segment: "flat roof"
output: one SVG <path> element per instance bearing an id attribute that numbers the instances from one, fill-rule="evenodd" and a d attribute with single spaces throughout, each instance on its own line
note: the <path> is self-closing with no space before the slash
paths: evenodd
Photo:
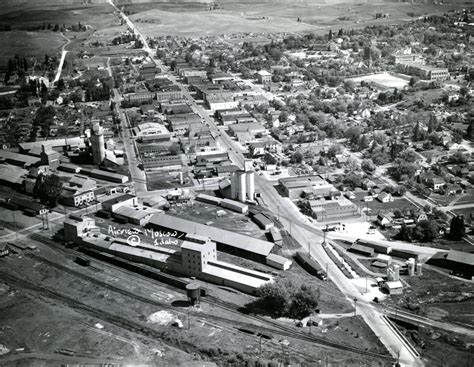
<path id="1" fill-rule="evenodd" d="M 154 214 L 158 212 L 157 210 L 150 207 L 144 206 L 134 207 L 124 206 L 121 206 L 115 210 L 115 213 L 121 215 L 140 220 L 141 219 L 149 215 L 150 215 Z"/>
<path id="2" fill-rule="evenodd" d="M 193 233 L 211 238 L 212 241 L 236 248 L 242 250 L 264 256 L 268 256 L 275 245 L 270 242 L 254 238 L 244 235 L 215 227 L 209 226 L 196 222 L 176 217 L 162 213 L 157 214 L 153 215 L 149 222 L 149 224 L 174 230 L 185 233 Z"/>

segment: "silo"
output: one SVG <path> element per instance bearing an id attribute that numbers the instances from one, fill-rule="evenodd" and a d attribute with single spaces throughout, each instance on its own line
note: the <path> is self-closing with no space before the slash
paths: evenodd
<path id="1" fill-rule="evenodd" d="M 421 276 L 422 274 L 422 263 L 417 263 L 416 266 L 416 275 Z"/>
<path id="2" fill-rule="evenodd" d="M 239 184 L 237 174 L 235 171 L 232 175 L 231 180 L 231 199 L 235 199 L 234 200 L 238 198 L 239 186 Z"/>
<path id="3" fill-rule="evenodd" d="M 396 264 L 394 264 L 392 265 L 393 269 L 393 281 L 398 281 L 400 278 L 400 266 Z"/>
<path id="4" fill-rule="evenodd" d="M 246 184 L 248 199 L 252 201 L 254 200 L 255 194 L 255 190 L 254 175 L 255 175 L 254 171 L 249 171 L 247 172 L 246 173 Z"/>
<path id="5" fill-rule="evenodd" d="M 93 125 L 92 130 L 91 140 L 91 144 L 93 159 L 93 164 L 100 164 L 105 158 L 105 152 L 104 131 L 102 127 L 98 122 Z"/>
<path id="6" fill-rule="evenodd" d="M 410 257 L 406 263 L 406 264 L 408 268 L 408 275 L 410 276 L 414 276 L 415 274 L 415 259 Z"/>
<path id="7" fill-rule="evenodd" d="M 246 186 L 246 172 L 242 170 L 237 171 L 238 189 L 238 200 L 242 202 L 245 202 L 247 193 Z"/>

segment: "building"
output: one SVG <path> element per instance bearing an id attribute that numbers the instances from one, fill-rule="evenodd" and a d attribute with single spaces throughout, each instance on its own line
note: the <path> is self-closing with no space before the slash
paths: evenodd
<path id="1" fill-rule="evenodd" d="M 93 125 L 92 129 L 91 142 L 91 146 L 93 159 L 93 163 L 99 165 L 104 161 L 106 153 L 105 152 L 106 149 L 104 139 L 104 129 L 98 122 Z"/>
<path id="2" fill-rule="evenodd" d="M 360 245 L 360 244 L 355 243 L 351 245 L 351 246 L 348 250 L 348 251 L 365 256 L 369 257 L 373 257 L 374 255 L 374 249 L 367 246 Z"/>
<path id="3" fill-rule="evenodd" d="M 288 196 L 291 200 L 295 200 L 301 198 L 302 193 L 310 194 L 316 197 L 324 197 L 331 196 L 331 193 L 337 191 L 332 184 L 329 183 L 318 175 L 301 175 L 303 176 L 298 176 L 279 179 L 279 186 L 284 196 Z"/>
<path id="4" fill-rule="evenodd" d="M 59 201 L 65 205 L 77 207 L 93 202 L 95 199 L 95 194 L 93 190 L 81 190 L 74 187 L 68 186 L 64 186 L 60 195 Z"/>
<path id="5" fill-rule="evenodd" d="M 231 253 L 249 258 L 264 263 L 266 258 L 270 253 L 273 248 L 274 244 L 270 242 L 257 239 L 234 232 L 224 230 L 216 227 L 210 226 L 165 214 L 160 213 L 154 215 L 150 220 L 147 226 L 148 228 L 157 230 L 176 231 L 178 237 L 189 234 L 195 234 L 209 237 L 212 241 L 216 242 L 218 250 Z"/>
<path id="6" fill-rule="evenodd" d="M 22 168 L 27 168 L 36 167 L 41 165 L 41 158 L 27 155 L 16 152 L 9 151 L 0 149 L 0 163 L 2 162 L 21 167 Z"/>
<path id="7" fill-rule="evenodd" d="M 429 66 L 421 64 L 411 64 L 405 67 L 408 74 L 416 76 L 423 80 L 434 81 L 440 81 L 449 79 L 450 76 L 448 68 L 441 68 Z"/>
<path id="8" fill-rule="evenodd" d="M 385 192 L 382 192 L 377 195 L 377 198 L 380 202 L 385 203 L 393 202 L 394 200 L 393 196 L 389 193 Z"/>
<path id="9" fill-rule="evenodd" d="M 403 294 L 403 285 L 401 281 L 388 281 L 384 283 L 384 287 L 386 290 L 390 295 L 399 295 Z"/>
<path id="10" fill-rule="evenodd" d="M 400 64 L 406 65 L 407 64 L 420 64 L 424 63 L 424 60 L 422 54 L 412 53 L 411 47 L 406 49 L 397 51 L 393 54 L 392 55 L 392 61 L 395 65 Z"/>
<path id="11" fill-rule="evenodd" d="M 463 252 L 454 250 L 450 250 L 449 252 L 440 252 L 434 255 L 428 262 L 430 264 L 442 267 L 451 270 L 453 274 L 462 276 L 470 279 L 474 279 L 474 254 L 472 253 Z"/>
<path id="12" fill-rule="evenodd" d="M 89 218 L 74 218 L 68 217 L 64 224 L 64 231 L 66 240 L 74 242 L 79 245 L 90 248 L 132 261 L 145 264 L 162 270 L 185 275 L 189 277 L 193 277 L 220 285 L 234 288 L 254 295 L 261 286 L 273 281 L 272 276 L 218 260 L 216 243 L 207 236 L 191 234 L 181 237 L 171 236 L 167 237 L 169 245 L 174 244 L 176 248 L 172 249 L 160 245 L 161 241 L 155 241 L 152 245 L 146 241 L 136 241 L 131 244 L 124 240 L 100 233 L 93 220 Z M 277 267 L 282 263 L 287 266 L 286 263 L 277 258 L 271 259 Z"/>
<path id="13" fill-rule="evenodd" d="M 312 217 L 319 221 L 323 221 L 336 220 L 342 218 L 347 218 L 357 216 L 359 212 L 357 205 L 352 202 L 344 197 L 338 197 L 340 198 L 327 200 L 328 199 L 307 200 L 306 205 L 307 211 L 309 211 Z"/>
<path id="14" fill-rule="evenodd" d="M 260 70 L 257 74 L 257 78 L 259 82 L 260 83 L 264 85 L 271 84 L 272 78 L 272 74 L 265 70 Z"/>
<path id="15" fill-rule="evenodd" d="M 284 257 L 275 254 L 271 254 L 267 257 L 266 262 L 266 264 L 273 267 L 277 269 L 284 270 L 284 271 L 289 270 L 292 264 L 292 261 Z"/>
<path id="16" fill-rule="evenodd" d="M 126 95 L 126 98 L 129 103 L 133 104 L 137 104 L 142 105 L 140 104 L 146 103 L 151 104 L 156 97 L 156 94 L 151 92 L 140 92 L 136 93 L 131 93 Z"/>
<path id="17" fill-rule="evenodd" d="M 102 202 L 102 209 L 111 212 L 115 212 L 119 207 L 124 206 L 133 206 L 131 207 L 138 205 L 138 199 L 136 196 L 128 194 L 124 194 L 114 198 Z"/>

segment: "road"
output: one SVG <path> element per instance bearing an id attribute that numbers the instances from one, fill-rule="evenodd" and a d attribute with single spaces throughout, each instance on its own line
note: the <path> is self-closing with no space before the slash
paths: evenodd
<path id="1" fill-rule="evenodd" d="M 61 57 L 57 72 L 55 77 L 53 83 L 55 83 L 59 80 L 61 76 L 62 70 L 64 64 L 65 58 L 68 52 L 69 51 L 65 50 L 65 47 L 70 44 L 71 40 L 68 38 L 61 32 L 61 36 L 67 40 L 67 42 L 62 46 L 62 50 Z"/>
<path id="2" fill-rule="evenodd" d="M 330 274 L 330 278 L 342 292 L 350 302 L 354 302 L 358 312 L 373 331 L 394 357 L 399 357 L 401 364 L 408 366 L 423 366 L 422 361 L 416 356 L 395 331 L 386 321 L 383 314 L 376 308 L 361 298 L 361 291 L 334 265 Z M 304 222 L 301 215 L 288 198 L 282 198 L 273 186 L 273 183 L 265 180 L 256 174 L 255 179 L 256 191 L 260 192 L 265 203 L 272 212 L 281 214 L 280 220 L 298 242 L 303 245 L 309 244 L 311 255 L 322 264 L 334 264 L 321 246 L 322 240 L 321 231 L 316 229 L 310 230 Z M 179 82 L 175 76 L 169 73 L 169 79 L 180 87 L 184 96 L 194 111 L 200 115 L 214 133 L 218 135 L 218 140 L 222 147 L 227 149 L 233 162 L 242 167 L 245 159 L 241 148 L 225 133 L 220 130 L 214 121 L 202 107 L 198 105 L 187 89 Z M 110 4 L 118 11 L 129 27 L 143 42 L 144 48 L 148 55 L 163 72 L 169 72 L 168 68 L 155 58 L 154 52 L 149 47 L 145 37 L 141 34 L 128 17 L 124 14 L 109 0 Z M 362 301 L 357 304 L 358 299 Z"/>
<path id="3" fill-rule="evenodd" d="M 130 122 L 126 113 L 120 108 L 122 99 L 118 90 L 114 87 L 113 91 L 114 95 L 113 100 L 115 103 L 115 110 L 121 122 L 121 129 L 122 139 L 128 163 L 131 180 L 134 183 L 135 193 L 143 192 L 147 192 L 146 175 L 144 170 L 140 169 L 140 161 L 138 155 L 138 151 L 135 140 L 132 136 Z"/>

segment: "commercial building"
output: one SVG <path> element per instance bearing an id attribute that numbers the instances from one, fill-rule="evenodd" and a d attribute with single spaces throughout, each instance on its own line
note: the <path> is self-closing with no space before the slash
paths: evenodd
<path id="1" fill-rule="evenodd" d="M 272 74 L 265 70 L 260 70 L 257 74 L 257 78 L 260 83 L 264 85 L 270 84 L 272 80 Z"/>
<path id="2" fill-rule="evenodd" d="M 159 89 L 156 93 L 156 100 L 159 102 L 176 100 L 180 100 L 183 98 L 183 94 L 179 86 L 174 84 L 172 85 L 166 86 Z"/>
<path id="3" fill-rule="evenodd" d="M 447 80 L 450 76 L 448 68 L 441 68 L 429 66 L 421 64 L 411 64 L 406 66 L 407 73 L 411 75 L 418 76 L 420 79 L 432 81 Z"/>
<path id="4" fill-rule="evenodd" d="M 147 103 L 151 104 L 156 97 L 156 94 L 151 92 L 139 92 L 137 93 L 131 93 L 126 95 L 126 100 L 130 103 L 140 104 Z"/>
<path id="5" fill-rule="evenodd" d="M 186 113 L 188 114 L 170 115 L 167 118 L 168 123 L 171 130 L 178 135 L 183 135 L 191 129 L 193 125 L 198 125 L 202 123 L 202 120 L 200 116 L 194 113 Z"/>
<path id="6" fill-rule="evenodd" d="M 358 209 L 357 205 L 352 202 L 344 197 L 338 197 L 340 198 L 327 200 L 328 199 L 309 200 L 306 202 L 312 217 L 319 221 L 325 221 L 338 219 L 343 218 L 353 217 L 358 215 Z"/>
<path id="7" fill-rule="evenodd" d="M 140 124 L 132 129 L 132 134 L 139 140 L 145 143 L 157 142 L 166 141 L 170 140 L 170 135 L 168 129 L 163 125 L 159 123 L 151 122 L 148 122 Z"/>
<path id="8" fill-rule="evenodd" d="M 420 64 L 424 63 L 424 59 L 422 55 L 417 53 L 412 53 L 411 47 L 406 49 L 397 51 L 393 54 L 392 55 L 392 61 L 395 65 L 400 64 Z"/>
<path id="9" fill-rule="evenodd" d="M 158 170 L 156 169 L 167 170 L 178 170 L 182 168 L 183 163 L 180 155 L 158 155 L 160 156 L 147 157 L 143 157 L 142 160 L 143 167 L 146 169 L 153 169 Z"/>
<path id="10" fill-rule="evenodd" d="M 279 179 L 279 185 L 284 196 L 288 196 L 291 200 L 295 200 L 301 198 L 302 193 L 310 194 L 315 197 L 324 197 L 331 196 L 333 192 L 337 191 L 332 184 L 329 183 L 318 175 L 304 175 L 302 176 L 298 176 Z"/>

